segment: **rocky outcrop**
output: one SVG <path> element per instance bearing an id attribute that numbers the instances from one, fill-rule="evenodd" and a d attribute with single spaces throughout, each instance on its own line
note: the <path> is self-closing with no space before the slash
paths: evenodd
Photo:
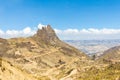
<path id="1" fill-rule="evenodd" d="M 89 57 L 83 53 L 79 50 L 75 48 L 60 40 L 57 36 L 55 32 L 50 25 L 46 25 L 48 26 L 43 26 L 42 29 L 38 29 L 37 33 L 32 37 L 41 47 L 49 46 L 60 47 L 59 51 L 60 51 L 65 54 L 68 55 L 74 55 L 77 56 L 75 55 L 79 56 L 77 57 L 86 56 L 87 59 Z"/>
<path id="2" fill-rule="evenodd" d="M 34 35 L 35 39 L 36 39 L 43 42 L 47 44 L 55 45 L 60 41 L 56 34 L 54 33 L 56 32 L 52 29 L 50 25 L 46 25 L 48 26 L 43 26 L 42 29 L 38 29 L 37 34 Z"/>

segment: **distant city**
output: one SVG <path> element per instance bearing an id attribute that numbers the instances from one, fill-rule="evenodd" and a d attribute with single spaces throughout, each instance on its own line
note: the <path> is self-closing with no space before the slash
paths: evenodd
<path id="1" fill-rule="evenodd" d="M 90 56 L 94 55 L 95 53 L 95 55 L 100 56 L 102 53 L 103 55 L 103 52 L 113 47 L 118 46 L 120 45 L 120 39 L 115 39 L 111 40 L 66 40 L 64 41 L 71 45 L 77 48 Z"/>

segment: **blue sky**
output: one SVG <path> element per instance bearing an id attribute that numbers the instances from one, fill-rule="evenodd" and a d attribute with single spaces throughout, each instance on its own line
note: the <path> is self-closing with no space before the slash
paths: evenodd
<path id="1" fill-rule="evenodd" d="M 0 0 L 0 30 L 4 31 L 11 30 L 22 30 L 27 27 L 29 27 L 32 29 L 33 29 L 38 26 L 38 24 L 42 23 L 43 24 L 49 24 L 55 29 L 65 30 L 68 29 L 79 29 L 77 30 L 93 28 L 94 29 L 105 29 L 103 28 L 110 29 L 116 29 L 116 30 L 120 28 L 120 0 Z"/>

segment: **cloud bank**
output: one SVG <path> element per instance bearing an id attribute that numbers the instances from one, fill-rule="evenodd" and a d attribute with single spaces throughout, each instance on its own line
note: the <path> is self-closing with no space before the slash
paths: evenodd
<path id="1" fill-rule="evenodd" d="M 0 29 L 0 38 L 9 38 L 22 37 L 27 37 L 35 34 L 36 32 L 36 31 L 31 29 L 30 27 L 27 27 L 22 30 L 10 30 L 4 31 Z"/>
<path id="2" fill-rule="evenodd" d="M 108 28 L 98 29 L 91 28 L 87 29 L 80 29 L 82 30 L 74 29 L 65 29 L 67 30 L 54 29 L 56 33 L 60 38 L 60 39 L 65 40 L 84 40 L 99 39 L 120 39 L 120 29 L 106 29 Z M 32 29 L 29 27 L 27 27 L 22 30 L 8 30 L 4 31 L 0 29 L 0 37 L 3 38 L 7 38 L 22 37 L 26 37 L 34 35 L 36 33 L 37 29 Z M 40 29 L 44 26 L 45 27 L 46 25 L 45 25 L 40 24 L 36 27 Z"/>
<path id="3" fill-rule="evenodd" d="M 75 29 L 71 29 L 61 30 L 55 29 L 55 31 L 58 35 L 59 36 L 64 40 L 67 40 L 65 39 L 70 40 L 72 39 L 77 40 L 86 40 L 97 39 L 95 40 L 100 39 L 120 39 L 120 29 L 105 29 L 107 28 L 99 29 L 90 28 L 88 29 L 80 29 L 82 30 Z"/>

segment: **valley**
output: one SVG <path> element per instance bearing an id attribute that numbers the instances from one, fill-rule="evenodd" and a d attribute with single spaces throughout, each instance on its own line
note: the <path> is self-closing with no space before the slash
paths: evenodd
<path id="1" fill-rule="evenodd" d="M 65 42 L 77 48 L 82 51 L 86 54 L 90 56 L 94 55 L 99 56 L 103 54 L 104 52 L 105 51 L 113 47 L 118 46 L 120 45 L 120 40 L 118 39 L 114 39 L 112 40 L 65 40 Z"/>

